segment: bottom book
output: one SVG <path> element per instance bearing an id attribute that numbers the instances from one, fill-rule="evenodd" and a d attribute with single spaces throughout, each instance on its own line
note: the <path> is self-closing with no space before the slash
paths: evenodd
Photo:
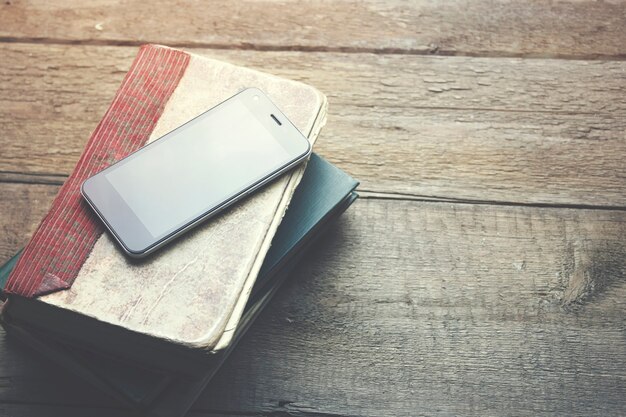
<path id="1" fill-rule="evenodd" d="M 314 153 L 308 164 L 303 178 L 295 193 L 273 241 L 260 272 L 232 344 L 226 349 L 215 355 L 201 377 L 192 377 L 172 374 L 161 370 L 147 369 L 127 360 L 76 346 L 59 339 L 40 328 L 35 328 L 11 319 L 10 311 L 3 311 L 3 324 L 7 333 L 92 384 L 147 416 L 166 417 L 184 416 L 254 320 L 272 297 L 307 250 L 327 228 L 329 224 L 351 205 L 357 197 L 354 191 L 358 182 Z M 0 267 L 0 285 L 7 278 L 19 254 Z"/>

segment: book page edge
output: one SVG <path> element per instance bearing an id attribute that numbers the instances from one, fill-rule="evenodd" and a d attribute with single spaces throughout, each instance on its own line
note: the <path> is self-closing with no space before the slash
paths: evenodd
<path id="1" fill-rule="evenodd" d="M 266 236 L 263 242 L 244 285 L 239 298 L 232 311 L 223 331 L 218 339 L 214 340 L 210 338 L 202 339 L 193 342 L 196 347 L 217 351 L 222 350 L 228 346 L 233 338 L 259 272 L 277 229 L 287 209 L 296 188 L 303 176 L 306 166 L 302 166 L 293 173 L 286 187 L 274 218 L 268 230 L 271 234 L 271 237 Z M 315 91 L 319 100 L 318 105 L 318 111 L 307 137 L 311 142 L 314 145 L 327 119 L 328 100 L 325 95 L 313 87 L 307 86 Z"/>

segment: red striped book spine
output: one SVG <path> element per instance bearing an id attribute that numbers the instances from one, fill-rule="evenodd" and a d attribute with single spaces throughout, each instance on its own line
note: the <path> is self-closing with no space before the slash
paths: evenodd
<path id="1" fill-rule="evenodd" d="M 152 45 L 142 47 L 105 115 L 92 134 L 73 172 L 61 188 L 52 205 L 31 239 L 10 276 L 5 288 L 6 293 L 30 297 L 35 297 L 70 287 L 104 229 L 103 225 L 81 197 L 80 186 L 84 180 L 143 146 L 148 140 L 168 101 L 181 79 L 189 62 L 189 54 L 180 51 Z"/>

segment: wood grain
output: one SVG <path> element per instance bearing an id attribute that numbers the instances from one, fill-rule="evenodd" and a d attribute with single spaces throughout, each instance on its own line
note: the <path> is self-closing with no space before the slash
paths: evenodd
<path id="1" fill-rule="evenodd" d="M 314 411 L 320 414 L 396 416 L 430 414 L 455 415 L 618 415 L 626 409 L 626 300 L 625 236 L 626 216 L 624 212 L 500 207 L 453 204 L 363 200 L 346 213 L 341 223 L 304 265 L 254 328 L 196 407 L 221 409 L 262 408 L 292 413 Z"/>
<path id="2" fill-rule="evenodd" d="M 626 4 L 621 1 L 562 0 L 557 2 L 520 2 L 512 0 L 457 0 L 442 2 L 427 0 L 410 1 L 358 1 L 306 2 L 275 1 L 213 2 L 209 5 L 204 2 L 163 1 L 151 2 L 149 10 L 143 2 L 110 0 L 87 3 L 7 0 L 0 7 L 0 39 L 16 41 L 117 44 L 162 43 L 174 46 L 209 46 L 226 48 L 382 52 L 455 55 L 612 58 L 623 59 L 626 55 Z"/>
<path id="3" fill-rule="evenodd" d="M 360 180 L 362 190 L 443 199 L 594 206 L 626 207 L 626 176 L 624 132 L 626 128 L 626 63 L 620 62 L 420 57 L 360 54 L 199 50 L 199 53 L 311 83 L 329 95 L 330 105 L 329 121 L 315 150 Z M 4 60 L 0 74 L 0 124 L 5 128 L 0 140 L 0 176 L 9 177 L 9 172 L 68 175 L 90 133 L 104 113 L 137 49 L 133 47 L 5 45 L 0 45 Z"/>
<path id="4" fill-rule="evenodd" d="M 306 259 L 249 332 L 194 409 L 201 412 L 320 416 L 335 415 L 366 415 L 389 416 L 430 414 L 451 415 L 620 415 L 626 408 L 626 244 L 626 213 L 622 211 L 493 206 L 366 199 L 358 201 Z M 0 376 L 11 381 L 0 386 L 0 402 L 108 406 L 107 398 L 67 394 L 66 386 L 50 383 L 59 377 L 28 363 L 30 357 L 10 343 L 1 347 Z M 47 383 L 48 390 L 36 389 Z"/>
<path id="5" fill-rule="evenodd" d="M 149 13 L 141 2 L 102 0 L 87 3 L 8 0 L 0 4 L 0 218 L 0 260 L 5 260 L 26 243 L 107 107 L 141 43 L 154 42 L 191 48 L 196 52 L 311 83 L 330 96 L 330 116 L 316 151 L 361 180 L 367 198 L 357 202 L 307 258 L 253 327 L 194 408 L 191 416 L 252 415 L 282 416 L 523 415 L 603 416 L 626 414 L 626 166 L 623 161 L 626 150 L 626 2 L 579 0 L 519 2 L 513 0 L 385 1 L 288 2 L 275 0 L 214 3 L 170 1 L 151 2 Z M 126 416 L 130 415 L 105 396 L 0 335 L 0 416 Z M 580 207 L 576 209 L 523 206 L 541 204 Z M 451 200 L 457 204 L 409 200 Z M 489 202 L 497 204 L 462 204 L 458 201 Z"/>
<path id="6" fill-rule="evenodd" d="M 58 190 L 58 186 L 34 184 L 6 183 L 0 182 L 0 262 L 3 263 L 11 257 L 26 244 L 47 212 Z"/>

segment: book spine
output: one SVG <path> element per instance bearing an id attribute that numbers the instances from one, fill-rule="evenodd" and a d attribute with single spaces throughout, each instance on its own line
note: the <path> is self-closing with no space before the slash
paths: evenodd
<path id="1" fill-rule="evenodd" d="M 104 232 L 104 227 L 80 196 L 80 188 L 83 181 L 108 166 L 143 146 L 148 140 L 161 115 L 168 100 L 176 88 L 188 65 L 189 55 L 184 52 L 148 44 L 141 48 L 107 112 L 92 134 L 76 167 L 57 195 L 49 211 L 39 226 L 11 274 L 5 288 L 5 293 L 34 297 L 70 287 L 99 237 Z"/>

